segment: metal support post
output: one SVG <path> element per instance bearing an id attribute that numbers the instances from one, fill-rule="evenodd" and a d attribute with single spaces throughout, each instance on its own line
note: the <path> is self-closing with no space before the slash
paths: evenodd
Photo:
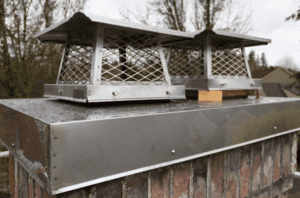
<path id="1" fill-rule="evenodd" d="M 248 62 L 246 53 L 244 47 L 243 40 L 241 43 L 241 48 L 244 58 L 246 65 L 249 78 L 252 79 L 250 68 Z"/>
<path id="2" fill-rule="evenodd" d="M 160 35 L 157 35 L 156 40 L 157 40 L 157 44 L 160 55 L 160 57 L 162 64 L 165 77 L 167 84 L 167 85 L 171 85 L 171 82 L 167 66 L 167 64 L 162 48 L 160 39 Z"/>
<path id="3" fill-rule="evenodd" d="M 210 35 L 206 35 L 204 39 L 204 76 L 207 78 L 211 77 L 211 68 L 212 70 L 211 61 L 211 57 L 212 59 L 211 52 L 211 40 Z"/>
<path id="4" fill-rule="evenodd" d="M 100 85 L 101 81 L 102 62 L 103 51 L 104 35 L 104 29 L 103 25 L 97 24 L 96 27 L 96 32 L 94 40 L 92 60 L 91 71 L 91 84 L 96 85 Z"/>
<path id="5" fill-rule="evenodd" d="M 61 71 L 64 60 L 66 53 L 67 46 L 68 42 L 68 36 L 67 39 L 65 43 L 63 52 L 60 65 L 58 74 L 56 84 L 59 84 L 59 80 L 61 73 Z"/>

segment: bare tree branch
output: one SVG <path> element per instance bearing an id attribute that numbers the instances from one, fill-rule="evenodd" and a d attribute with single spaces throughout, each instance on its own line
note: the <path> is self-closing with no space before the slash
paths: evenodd
<path id="1" fill-rule="evenodd" d="M 294 13 L 285 19 L 287 21 L 291 19 L 296 20 L 294 21 L 300 20 L 300 5 L 299 8 L 296 12 L 297 13 Z"/>

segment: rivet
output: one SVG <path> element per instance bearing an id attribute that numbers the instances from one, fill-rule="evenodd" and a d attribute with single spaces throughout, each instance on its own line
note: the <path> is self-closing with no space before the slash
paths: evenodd
<path id="1" fill-rule="evenodd" d="M 222 86 L 227 85 L 225 83 L 221 83 Z"/>
<path id="2" fill-rule="evenodd" d="M 118 94 L 118 92 L 112 92 L 113 97 L 114 96 L 117 96 Z"/>
<path id="3" fill-rule="evenodd" d="M 274 125 L 274 129 L 277 129 L 276 125 L 275 127 Z"/>
<path id="4" fill-rule="evenodd" d="M 57 156 L 58 155 L 57 152 L 54 152 L 53 156 Z"/>
<path id="5" fill-rule="evenodd" d="M 175 154 L 175 150 L 173 150 L 171 152 L 173 156 Z"/>
<path id="6" fill-rule="evenodd" d="M 12 143 L 12 147 L 15 147 L 15 145 L 16 144 Z"/>
<path id="7" fill-rule="evenodd" d="M 58 167 L 56 166 L 52 167 L 55 169 Z"/>
<path id="8" fill-rule="evenodd" d="M 251 86 L 254 86 L 254 83 L 251 83 Z"/>
<path id="9" fill-rule="evenodd" d="M 169 91 L 166 91 L 166 94 L 169 95 L 170 94 Z"/>
<path id="10" fill-rule="evenodd" d="M 55 140 L 59 138 L 55 137 L 54 137 Z"/>
<path id="11" fill-rule="evenodd" d="M 57 180 L 57 178 L 54 178 L 54 180 Z"/>

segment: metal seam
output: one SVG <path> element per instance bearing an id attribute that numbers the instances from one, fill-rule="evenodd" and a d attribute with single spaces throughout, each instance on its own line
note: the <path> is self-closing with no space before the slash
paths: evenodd
<path id="1" fill-rule="evenodd" d="M 239 197 L 240 189 L 240 184 L 241 186 L 240 182 L 241 178 L 240 174 L 241 164 L 241 151 L 242 153 L 241 148 L 239 148 L 239 151 L 238 156 L 239 154 L 238 161 L 238 170 L 237 185 L 237 192 L 236 197 Z"/>
<path id="2" fill-rule="evenodd" d="M 193 181 L 194 177 L 193 164 L 193 160 L 190 165 L 190 178 L 189 193 L 189 197 L 192 198 L 193 196 Z"/>
<path id="3" fill-rule="evenodd" d="M 210 190 L 211 173 L 211 156 L 213 155 L 209 155 L 207 166 L 207 198 L 208 198 L 212 197 L 209 195 L 211 195 Z"/>
<path id="4" fill-rule="evenodd" d="M 228 156 L 228 151 L 225 151 L 224 156 L 225 154 L 224 160 L 224 164 L 223 168 L 224 166 L 223 181 L 223 185 L 222 183 L 223 187 L 223 197 L 226 197 L 227 191 L 227 177 L 228 173 L 227 175 L 228 167 L 229 167 L 228 164 L 228 158 L 229 154 Z"/>
<path id="5" fill-rule="evenodd" d="M 249 194 L 248 192 L 249 196 L 252 192 L 252 184 L 253 174 L 252 176 L 253 172 L 253 149 L 251 146 L 250 159 L 250 177 L 249 190 Z"/>

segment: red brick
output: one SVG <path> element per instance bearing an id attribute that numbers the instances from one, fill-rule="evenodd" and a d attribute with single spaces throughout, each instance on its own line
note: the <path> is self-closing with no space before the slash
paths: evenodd
<path id="1" fill-rule="evenodd" d="M 173 171 L 173 198 L 184 198 L 189 196 L 190 177 L 190 173 L 191 165 L 190 163 L 184 163 L 186 164 L 182 164 L 174 166 Z"/>
<path id="2" fill-rule="evenodd" d="M 41 198 L 41 188 L 37 182 L 33 182 L 35 183 L 35 189 L 34 190 L 35 194 L 35 198 Z"/>
<path id="3" fill-rule="evenodd" d="M 263 175 L 262 188 L 266 187 L 271 185 L 272 181 L 272 172 L 273 158 L 272 154 L 273 148 L 273 139 L 271 139 L 263 142 L 264 147 L 263 162 L 263 169 L 262 173 Z"/>
<path id="4" fill-rule="evenodd" d="M 274 138 L 274 154 L 273 171 L 273 181 L 277 181 L 280 177 L 281 163 L 281 137 L 276 137 L 278 138 Z"/>
<path id="5" fill-rule="evenodd" d="M 148 178 L 147 173 L 140 173 L 142 174 L 138 174 L 132 175 L 127 177 L 127 197 L 134 198 L 147 198 L 148 196 Z"/>
<path id="6" fill-rule="evenodd" d="M 194 161 L 193 166 L 193 198 L 198 198 L 207 197 L 207 183 L 208 159 L 210 158 L 206 157 L 202 157 Z"/>
<path id="7" fill-rule="evenodd" d="M 219 198 L 223 197 L 223 191 L 224 181 L 223 183 L 224 177 L 224 165 L 226 153 L 225 152 L 221 153 L 215 154 L 211 156 L 211 176 L 210 191 L 211 197 L 217 198 L 221 197 Z"/>
<path id="8" fill-rule="evenodd" d="M 278 194 L 277 198 L 288 198 L 288 193 L 283 193 L 279 195 Z"/>
<path id="9" fill-rule="evenodd" d="M 170 191 L 171 173 L 171 169 L 169 168 L 162 168 L 151 172 L 151 197 L 154 198 L 169 198 L 170 196 Z"/>
<path id="10" fill-rule="evenodd" d="M 255 198 L 253 197 L 258 198 L 271 198 L 271 190 L 270 188 L 266 188 L 262 190 L 254 194 L 255 195 L 250 196 L 250 198 Z"/>
<path id="11" fill-rule="evenodd" d="M 290 174 L 290 164 L 291 166 L 290 155 L 291 154 L 290 152 L 291 147 L 290 134 L 282 136 L 283 145 L 282 156 L 282 171 L 284 172 L 282 172 L 284 176 L 286 176 Z"/>
<path id="12" fill-rule="evenodd" d="M 275 196 L 280 195 L 280 194 L 285 192 L 292 188 L 293 184 L 293 175 L 290 175 L 284 178 L 281 178 L 275 182 L 273 183 L 273 187 L 272 191 L 273 196 Z"/>
<path id="13" fill-rule="evenodd" d="M 253 144 L 252 147 L 253 156 L 252 159 L 252 182 L 251 180 L 252 186 L 252 192 L 254 192 L 260 189 L 261 183 L 261 174 L 262 156 L 262 146 L 260 141 L 259 143 Z"/>
<path id="14" fill-rule="evenodd" d="M 238 173 L 239 165 L 240 153 L 240 149 L 235 149 L 233 150 L 227 151 L 227 155 L 226 178 L 226 198 L 236 198 L 238 194 L 237 188 L 238 186 Z"/>
<path id="15" fill-rule="evenodd" d="M 28 178 L 29 176 L 25 169 L 19 164 L 18 165 L 18 195 L 20 196 L 22 195 L 24 197 L 28 197 L 28 183 L 29 179 Z"/>
<path id="16" fill-rule="evenodd" d="M 83 198 L 87 197 L 85 191 L 86 190 L 80 189 L 78 190 L 71 191 L 64 193 L 60 194 L 56 197 L 61 198 Z M 50 196 L 44 189 L 43 191 L 43 198 L 55 198 L 55 196 Z"/>
<path id="17" fill-rule="evenodd" d="M 14 184 L 16 184 L 15 177 L 15 161 L 13 155 L 9 154 L 9 170 L 10 186 L 10 192 L 13 198 L 14 197 L 18 197 L 17 190 L 17 186 Z"/>
<path id="18" fill-rule="evenodd" d="M 294 174 L 296 172 L 297 168 L 297 155 L 298 139 L 298 132 L 296 132 L 290 135 L 292 135 L 292 149 L 291 154 L 292 152 L 291 161 L 291 174 Z"/>
<path id="19" fill-rule="evenodd" d="M 122 197 L 122 180 L 120 179 L 116 179 L 118 180 L 114 180 L 98 184 L 96 188 L 96 191 L 97 197 L 105 198 L 116 197 Z"/>
<path id="20" fill-rule="evenodd" d="M 28 190 L 29 198 L 33 198 L 34 196 L 34 183 L 33 185 L 34 181 L 33 183 L 33 178 L 29 177 L 29 181 L 28 186 L 29 189 Z"/>
<path id="21" fill-rule="evenodd" d="M 251 150 L 250 146 L 246 146 L 241 149 L 241 156 L 240 175 L 240 188 L 239 197 L 245 197 L 249 195 L 250 181 L 251 167 L 250 169 L 251 161 Z"/>

